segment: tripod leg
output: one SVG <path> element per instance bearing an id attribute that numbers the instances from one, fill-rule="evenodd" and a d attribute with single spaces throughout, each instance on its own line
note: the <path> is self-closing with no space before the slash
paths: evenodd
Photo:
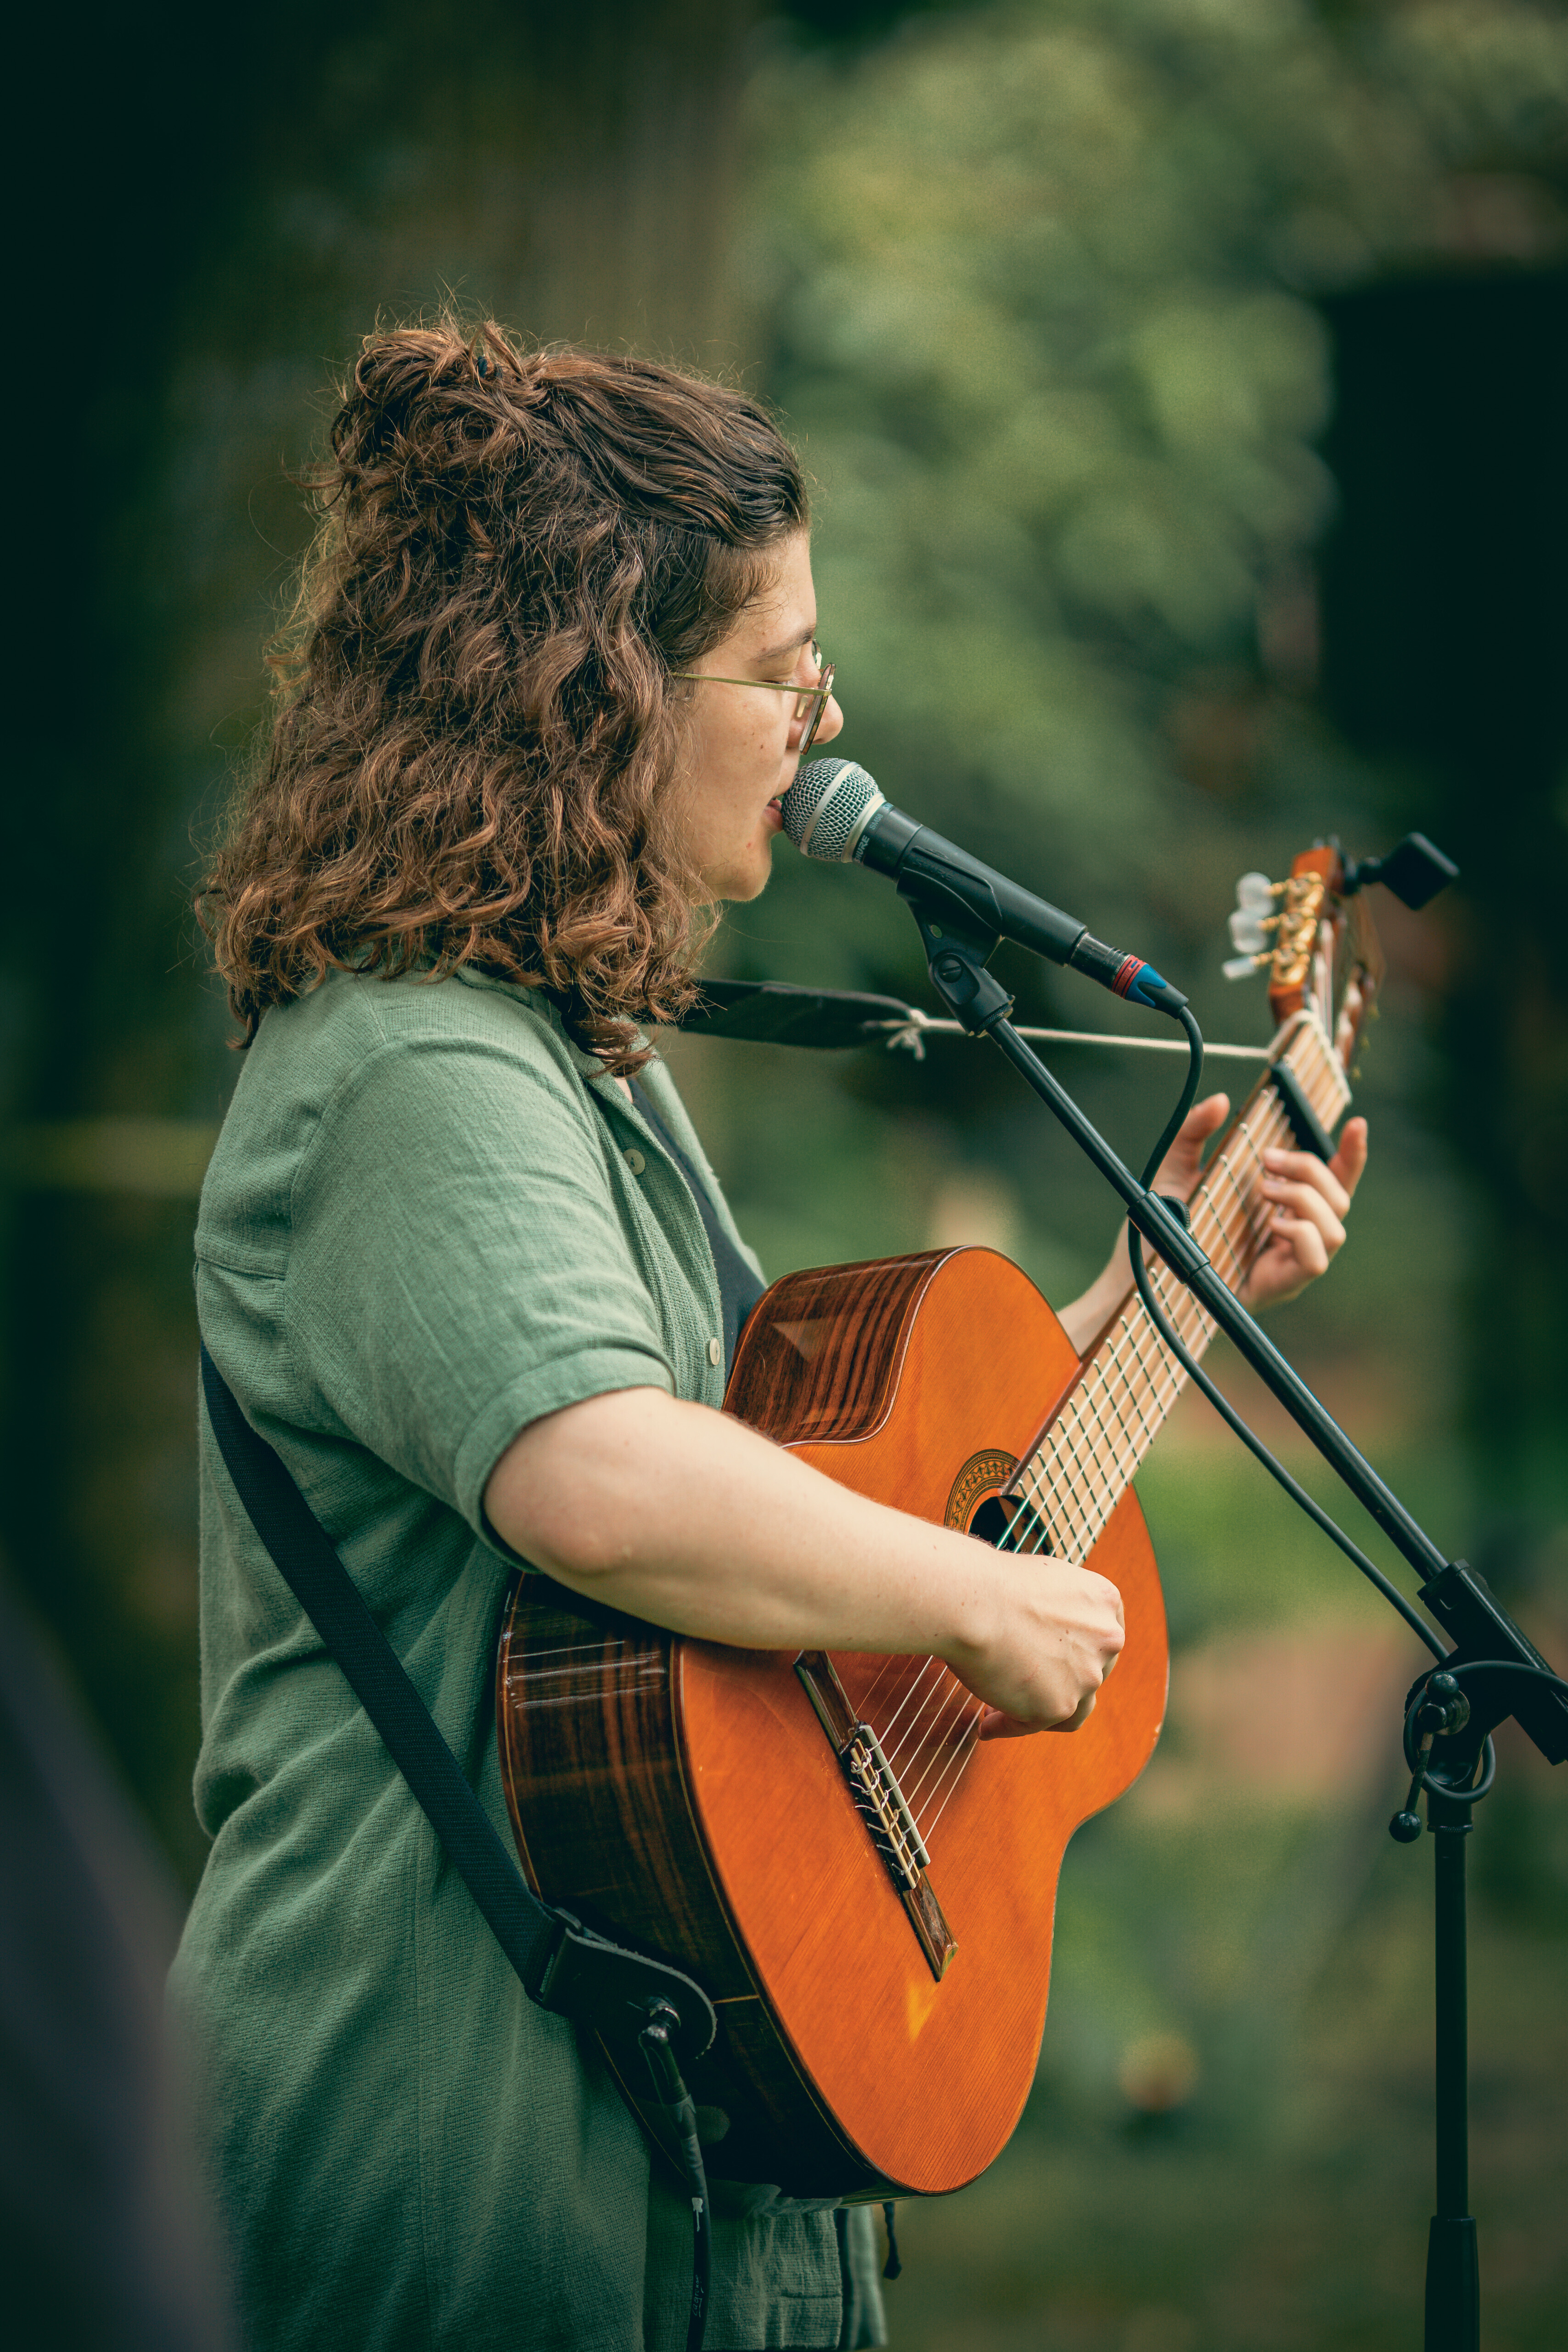
<path id="1" fill-rule="evenodd" d="M 1471 1828 L 1468 1808 L 1430 1794 L 1427 1819 L 1434 1837 L 1435 1878 L 1436 2213 L 1430 2225 L 1426 2282 L 1425 2352 L 1479 2352 L 1479 2286 L 1476 2224 L 1468 2213 L 1466 1841 Z"/>

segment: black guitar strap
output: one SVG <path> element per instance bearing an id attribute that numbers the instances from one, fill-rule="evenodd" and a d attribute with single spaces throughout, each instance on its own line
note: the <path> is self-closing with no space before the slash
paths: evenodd
<path id="1" fill-rule="evenodd" d="M 542 1903 L 528 1887 L 395 1654 L 278 1453 L 248 1423 L 203 1342 L 199 1362 L 208 1416 L 234 1486 L 268 1554 L 350 1684 L 531 2000 L 597 2032 L 635 2079 L 646 2069 L 688 2180 L 693 2211 L 694 2264 L 689 2352 L 700 2352 L 708 2301 L 710 2247 L 707 2189 L 692 2102 L 680 2077 L 680 2062 L 705 2055 L 716 2031 L 716 2013 L 703 1990 L 684 1973 L 599 1937 L 568 1913 Z"/>
<path id="2" fill-rule="evenodd" d="M 825 1050 L 837 1050 L 887 1044 L 890 1027 L 909 1025 L 917 1016 L 904 1001 L 866 992 L 805 987 L 784 982 L 704 980 L 696 1004 L 674 1025 L 686 1034 Z"/>

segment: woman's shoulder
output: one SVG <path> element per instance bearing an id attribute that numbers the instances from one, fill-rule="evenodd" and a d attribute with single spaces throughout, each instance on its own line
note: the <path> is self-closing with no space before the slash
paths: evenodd
<path id="1" fill-rule="evenodd" d="M 440 976 L 426 968 L 391 977 L 373 972 L 332 970 L 316 988 L 268 1012 L 246 1060 L 264 1064 L 281 1057 L 302 1068 L 313 1063 L 352 1065 L 383 1045 L 452 1043 L 458 1050 L 471 1044 L 532 1060 L 553 1061 L 571 1066 L 574 1053 L 548 999 L 543 994 L 467 966 Z"/>
<path id="2" fill-rule="evenodd" d="M 463 1115 L 480 1120 L 520 1097 L 578 1126 L 593 1116 L 584 1104 L 583 1062 L 548 1003 L 531 992 L 465 971 L 438 979 L 421 971 L 392 979 L 335 971 L 310 992 L 267 1012 L 243 1066 L 204 1184 L 197 1230 L 197 1256 L 221 1255 L 231 1264 L 236 1238 L 245 1236 L 244 1255 L 270 1262 L 284 1239 L 300 1172 L 331 1125 L 363 1115 L 381 1133 L 416 1146 L 422 1133 Z"/>
<path id="3" fill-rule="evenodd" d="M 574 1093 L 583 1057 L 568 1040 L 552 1008 L 541 994 L 467 969 L 437 978 L 425 970 L 395 977 L 336 971 L 308 993 L 268 1011 L 247 1054 L 234 1101 L 264 1096 L 319 1114 L 335 1096 L 373 1076 L 377 1063 L 395 1063 L 408 1055 L 485 1060 L 518 1066 Z"/>

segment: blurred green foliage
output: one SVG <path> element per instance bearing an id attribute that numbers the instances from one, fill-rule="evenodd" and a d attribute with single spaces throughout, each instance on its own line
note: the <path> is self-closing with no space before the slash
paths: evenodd
<path id="1" fill-rule="evenodd" d="M 779 62 L 759 83 L 754 120 L 775 129 L 772 173 L 756 192 L 745 279 L 769 335 L 763 381 L 799 436 L 821 488 L 816 539 L 824 625 L 841 667 L 855 748 L 931 810 L 1047 847 L 1053 877 L 1147 920 L 1151 901 L 1179 933 L 1211 932 L 1216 908 L 1191 902 L 1230 873 L 1237 841 L 1279 832 L 1279 796 L 1300 809 L 1308 752 L 1285 710 L 1251 710 L 1263 790 L 1231 806 L 1248 764 L 1183 756 L 1176 698 L 1205 671 L 1290 696 L 1313 683 L 1301 563 L 1332 512 L 1333 487 L 1315 446 L 1330 411 L 1330 345 L 1316 298 L 1376 273 L 1450 257 L 1467 173 L 1521 177 L 1559 160 L 1568 112 L 1568 30 L 1556 12 L 1496 2 L 1331 13 L 1271 0 L 1040 0 L 923 20 L 849 67 L 819 54 Z M 1319 746 L 1318 823 L 1357 810 L 1345 764 Z"/>

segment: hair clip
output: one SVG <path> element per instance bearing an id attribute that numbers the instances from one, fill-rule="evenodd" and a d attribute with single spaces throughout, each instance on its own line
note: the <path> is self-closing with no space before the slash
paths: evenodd
<path id="1" fill-rule="evenodd" d="M 473 359 L 476 371 L 481 382 L 486 380 L 489 374 L 495 372 L 495 365 L 489 357 L 482 336 L 476 339 L 473 350 Z"/>

